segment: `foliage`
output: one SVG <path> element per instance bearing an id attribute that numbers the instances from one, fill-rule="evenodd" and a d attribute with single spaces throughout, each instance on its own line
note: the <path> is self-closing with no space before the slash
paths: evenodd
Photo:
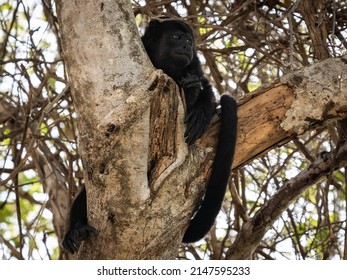
<path id="1" fill-rule="evenodd" d="M 77 137 L 76 116 L 61 56 L 59 27 L 53 0 L 19 1 L 0 1 L 0 192 L 0 257 L 4 259 L 57 259 L 65 258 L 59 246 L 66 212 L 72 196 L 83 182 L 82 166 L 77 147 Z M 217 95 L 227 92 L 240 99 L 255 89 L 279 78 L 282 74 L 330 57 L 344 55 L 346 46 L 347 1 L 315 0 L 315 7 L 306 4 L 311 1 L 274 0 L 190 1 L 154 1 L 132 0 L 133 9 L 141 33 L 149 19 L 162 15 L 185 17 L 194 28 L 197 35 L 198 48 L 205 72 L 213 82 Z M 335 150 L 342 137 L 336 123 L 326 128 L 310 132 L 272 151 L 234 172 L 217 225 L 203 241 L 181 248 L 177 258 L 186 259 L 223 259 L 244 221 L 248 219 L 280 188 L 284 181 L 294 177 L 317 159 L 323 152 Z M 346 170 L 338 170 L 322 181 L 314 185 L 286 210 L 281 217 L 266 234 L 253 256 L 254 259 L 347 259 L 346 236 Z"/>

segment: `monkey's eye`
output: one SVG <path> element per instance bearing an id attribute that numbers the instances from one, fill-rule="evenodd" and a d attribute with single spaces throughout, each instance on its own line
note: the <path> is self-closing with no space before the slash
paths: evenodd
<path id="1" fill-rule="evenodd" d="M 181 39 L 181 36 L 177 34 L 174 34 L 173 37 L 173 39 L 177 40 Z"/>

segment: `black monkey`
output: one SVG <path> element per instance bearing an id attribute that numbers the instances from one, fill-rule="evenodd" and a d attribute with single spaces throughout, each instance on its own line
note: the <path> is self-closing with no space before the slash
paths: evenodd
<path id="1" fill-rule="evenodd" d="M 154 20 L 149 23 L 142 40 L 146 50 L 152 62 L 155 67 L 161 69 L 173 79 L 184 90 L 187 109 L 185 138 L 188 145 L 192 144 L 201 137 L 208 127 L 216 109 L 216 103 L 214 94 L 211 86 L 209 82 L 204 76 L 196 51 L 193 31 L 189 25 L 180 20 L 165 20 Z M 189 243 L 197 241 L 205 236 L 214 223 L 215 219 L 219 212 L 223 201 L 235 151 L 237 127 L 237 107 L 236 103 L 232 97 L 227 95 L 222 95 L 220 102 L 221 104 L 221 123 L 218 143 L 212 168 L 205 195 L 199 209 L 192 219 L 183 237 L 183 242 Z"/>
<path id="2" fill-rule="evenodd" d="M 207 129 L 216 110 L 216 100 L 209 81 L 205 78 L 196 52 L 193 32 L 190 26 L 181 20 L 163 20 L 165 21 L 154 20 L 150 22 L 142 39 L 143 44 L 154 66 L 162 70 L 172 78 L 184 90 L 187 109 L 185 138 L 188 145 L 194 144 L 203 134 Z M 236 142 L 237 116 L 237 105 L 233 98 L 224 94 L 221 98 L 221 122 L 218 145 L 205 195 L 200 207 L 194 216 L 183 238 L 183 242 L 194 242 L 204 237 L 212 226 L 221 207 L 230 173 Z M 91 235 L 95 235 L 97 231 L 87 223 L 86 192 L 84 188 L 76 198 L 71 208 L 70 215 L 70 227 L 63 240 L 63 247 L 72 253 L 77 251 L 81 241 Z"/>

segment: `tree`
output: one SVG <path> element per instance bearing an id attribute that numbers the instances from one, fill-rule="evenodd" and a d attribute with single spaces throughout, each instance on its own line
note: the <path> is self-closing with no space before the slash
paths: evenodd
<path id="1" fill-rule="evenodd" d="M 27 101 L 13 92 L 2 99 L 1 121 L 5 148 L 3 154 L 14 162 L 1 183 L 6 189 L 2 207 L 7 210 L 15 204 L 19 236 L 7 239 L 0 230 L 1 241 L 13 257 L 22 258 L 30 230 L 39 231 L 21 223 L 30 210 L 22 204 L 26 199 L 33 205 L 38 203 L 22 185 L 33 186 L 33 181 L 21 178 L 29 168 L 36 170 L 37 177 L 49 195 L 49 203 L 41 205 L 51 211 L 58 240 L 62 238 L 69 198 L 79 184 L 85 182 L 88 188 L 89 216 L 91 222 L 101 233 L 82 246 L 79 257 L 88 259 L 107 258 L 176 258 L 181 238 L 192 211 L 202 195 L 212 160 L 218 127 L 218 118 L 194 148 L 188 150 L 183 138 L 184 111 L 178 89 L 169 78 L 153 68 L 141 46 L 133 12 L 138 20 L 146 21 L 145 13 L 179 15 L 174 4 L 187 8 L 188 18 L 197 31 L 199 46 L 218 93 L 230 90 L 239 100 L 239 133 L 236 155 L 224 209 L 227 225 L 223 230 L 213 229 L 204 243 L 198 247 L 191 245 L 182 247 L 179 256 L 200 258 L 205 250 L 213 258 L 274 258 L 280 253 L 275 244 L 288 236 L 292 242 L 293 255 L 302 258 L 316 258 L 347 257 L 342 244 L 346 222 L 342 213 L 346 203 L 346 183 L 342 169 L 346 164 L 346 84 L 343 78 L 346 57 L 334 58 L 345 44 L 343 19 L 345 4 L 332 2 L 330 6 L 318 0 L 318 8 L 311 7 L 307 1 L 235 1 L 229 4 L 216 2 L 210 6 L 203 1 L 164 3 L 138 3 L 125 1 L 57 1 L 59 24 L 52 7 L 43 2 L 44 12 L 53 31 L 60 32 L 63 57 L 70 83 L 56 75 L 55 68 L 60 59 L 48 64 L 33 40 L 34 56 L 29 59 L 14 59 L 6 53 L 11 42 L 10 35 L 4 42 L 4 65 L 17 64 L 21 75 L 28 85 L 18 84 L 20 89 L 29 95 Z M 58 107 L 74 112 L 74 105 L 78 114 L 79 145 L 77 154 L 62 141 L 68 140 L 66 133 L 75 131 L 64 124 L 76 124 L 76 117 L 62 119 Z M 63 123 L 58 138 L 51 137 L 56 123 Z M 253 88 L 270 81 L 270 85 L 249 93 Z M 209 9 L 221 14 L 212 17 L 204 12 Z M 18 2 L 13 15 L 26 6 Z M 56 89 L 57 81 L 63 81 L 65 88 Z M 321 148 L 330 144 L 330 151 L 323 154 Z M 237 91 L 232 90 L 231 81 L 237 81 Z M 317 212 L 318 218 L 309 215 L 313 207 Z M 40 82 L 34 83 L 31 67 Z M 83 162 L 84 177 L 80 174 L 81 166 L 79 155 Z M 34 221 L 42 221 L 41 213 Z M 141 4 L 146 4 L 145 9 L 139 9 Z"/>

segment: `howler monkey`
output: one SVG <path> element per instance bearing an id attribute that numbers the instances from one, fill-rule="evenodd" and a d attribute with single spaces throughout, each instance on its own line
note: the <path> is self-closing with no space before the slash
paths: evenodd
<path id="1" fill-rule="evenodd" d="M 173 79 L 184 90 L 187 109 L 186 121 L 186 130 L 185 135 L 187 144 L 191 146 L 207 130 L 216 108 L 216 103 L 214 94 L 209 81 L 205 78 L 197 55 L 193 31 L 189 25 L 180 20 L 175 20 L 165 19 L 163 20 L 154 20 L 149 23 L 142 40 L 146 50 L 152 62 L 155 67 L 161 69 Z M 194 242 L 204 237 L 212 226 L 221 207 L 230 173 L 236 142 L 237 116 L 237 109 L 236 104 L 232 97 L 224 94 L 221 98 L 221 123 L 218 143 L 212 168 L 205 195 L 200 207 L 190 223 L 183 238 L 183 242 Z"/>
<path id="2" fill-rule="evenodd" d="M 147 27 L 143 36 L 142 41 L 149 57 L 155 67 L 161 69 L 175 81 L 184 92 L 187 111 L 185 122 L 186 126 L 185 139 L 188 145 L 194 144 L 203 134 L 207 129 L 216 110 L 216 100 L 211 85 L 204 75 L 197 55 L 193 31 L 189 25 L 180 20 L 163 19 L 165 20 L 152 20 Z M 200 206 L 191 220 L 183 238 L 184 243 L 194 242 L 204 237 L 206 233 L 210 230 L 221 207 L 226 189 L 234 154 L 236 140 L 237 118 L 237 106 L 233 98 L 227 95 L 222 95 L 220 102 L 221 106 L 221 122 L 218 142 L 215 156 L 205 194 Z M 63 241 L 63 247 L 72 253 L 78 250 L 80 242 L 97 231 L 87 224 L 87 218 L 86 193 L 84 187 L 81 192 L 76 198 L 71 208 L 70 215 L 70 227 Z"/>

